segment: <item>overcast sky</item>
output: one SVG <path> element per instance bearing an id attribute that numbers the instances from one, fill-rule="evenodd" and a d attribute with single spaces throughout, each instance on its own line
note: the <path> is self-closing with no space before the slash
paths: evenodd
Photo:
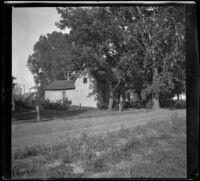
<path id="1" fill-rule="evenodd" d="M 27 7 L 23 8 L 13 8 L 12 11 L 12 75 L 17 78 L 15 82 L 25 86 L 26 93 L 32 87 L 34 86 L 33 76 L 30 72 L 26 65 L 27 63 L 28 56 L 33 53 L 33 47 L 35 43 L 39 40 L 40 35 L 44 35 L 48 33 L 52 33 L 54 31 L 61 31 L 55 26 L 55 22 L 60 19 L 59 15 L 57 12 L 56 8 L 52 7 L 48 8 L 42 8 Z"/>

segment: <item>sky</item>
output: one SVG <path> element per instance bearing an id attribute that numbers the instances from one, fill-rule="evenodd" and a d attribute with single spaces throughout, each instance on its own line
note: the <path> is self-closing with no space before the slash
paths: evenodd
<path id="1" fill-rule="evenodd" d="M 28 92 L 31 87 L 35 86 L 33 76 L 26 65 L 27 65 L 28 56 L 33 53 L 33 47 L 35 43 L 39 40 L 40 35 L 45 35 L 54 31 L 60 31 L 60 29 L 55 26 L 55 22 L 59 21 L 60 17 L 55 7 L 39 7 L 41 8 L 33 7 L 28 7 L 22 8 L 16 7 L 12 9 L 12 75 L 17 78 L 14 82 L 22 86 L 22 90 L 24 91 L 23 85 L 25 85 L 25 92 Z"/>

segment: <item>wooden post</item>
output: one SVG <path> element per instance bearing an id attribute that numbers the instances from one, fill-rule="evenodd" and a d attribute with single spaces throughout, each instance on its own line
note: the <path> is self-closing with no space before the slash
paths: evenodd
<path id="1" fill-rule="evenodd" d="M 36 103 L 36 108 L 37 118 L 37 122 L 41 121 L 40 120 L 40 112 L 39 105 L 40 104 Z"/>
<path id="2" fill-rule="evenodd" d="M 122 112 L 123 110 L 123 100 L 122 96 L 120 96 L 119 105 L 119 112 Z"/>
<path id="3" fill-rule="evenodd" d="M 35 98 L 36 102 L 36 115 L 37 113 L 36 118 L 37 122 L 41 121 L 40 120 L 40 113 L 39 102 L 38 98 L 39 99 L 37 94 Z"/>

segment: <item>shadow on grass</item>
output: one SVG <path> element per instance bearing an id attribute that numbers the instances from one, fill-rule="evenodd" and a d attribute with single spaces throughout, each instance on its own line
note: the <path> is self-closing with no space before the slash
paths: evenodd
<path id="1" fill-rule="evenodd" d="M 26 147 L 13 150 L 12 155 L 12 177 L 17 179 L 22 178 L 34 178 L 35 176 L 48 178 L 87 177 L 92 177 L 97 174 L 100 179 L 100 177 L 113 178 L 128 178 L 126 177 L 135 178 L 186 178 L 186 126 L 184 118 L 179 118 L 177 114 L 174 114 L 170 120 L 162 120 L 155 123 L 153 122 L 133 128 L 121 129 L 120 131 L 110 132 L 105 135 L 88 135 L 84 133 L 78 137 L 66 137 L 65 142 L 56 143 L 55 145 L 47 146 L 40 146 Z M 80 172 L 76 172 L 78 168 Z"/>
<path id="2" fill-rule="evenodd" d="M 79 110 L 41 110 L 40 112 L 41 120 L 40 122 L 50 121 L 51 120 L 57 118 L 72 117 L 77 116 L 83 113 L 89 111 L 86 109 L 81 109 Z M 36 111 L 34 110 L 30 110 L 25 112 L 23 111 L 18 111 L 12 112 L 12 116 L 13 120 L 12 121 L 13 123 L 17 123 L 36 122 Z"/>
<path id="3" fill-rule="evenodd" d="M 119 112 L 118 109 L 114 109 L 111 111 L 110 111 L 106 109 L 98 109 L 83 107 L 85 108 L 77 109 L 79 108 L 74 108 L 70 110 L 41 110 L 40 114 L 41 118 L 41 121 L 39 122 L 44 122 L 49 121 L 55 119 L 75 119 L 86 118 L 101 117 L 119 115 L 131 114 L 134 112 L 138 112 L 143 111 L 147 112 L 151 110 L 149 109 L 124 109 L 123 112 Z M 13 124 L 28 123 L 37 122 L 36 119 L 36 111 L 34 110 L 19 110 L 21 111 L 16 111 L 12 112 L 12 122 Z"/>

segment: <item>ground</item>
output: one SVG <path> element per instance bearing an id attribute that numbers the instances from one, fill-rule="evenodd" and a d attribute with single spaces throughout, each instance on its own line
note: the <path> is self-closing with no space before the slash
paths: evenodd
<path id="1" fill-rule="evenodd" d="M 12 124 L 12 159 L 13 163 L 12 173 L 15 178 L 45 177 L 132 177 L 136 178 L 140 177 L 163 177 L 175 177 L 182 178 L 186 177 L 186 134 L 185 132 L 186 118 L 185 110 L 173 110 L 161 109 L 157 111 L 141 110 L 143 111 L 127 111 L 121 114 L 117 113 L 94 116 L 90 116 L 86 118 L 70 119 L 60 119 L 52 120 L 47 122 L 35 123 Z"/>

